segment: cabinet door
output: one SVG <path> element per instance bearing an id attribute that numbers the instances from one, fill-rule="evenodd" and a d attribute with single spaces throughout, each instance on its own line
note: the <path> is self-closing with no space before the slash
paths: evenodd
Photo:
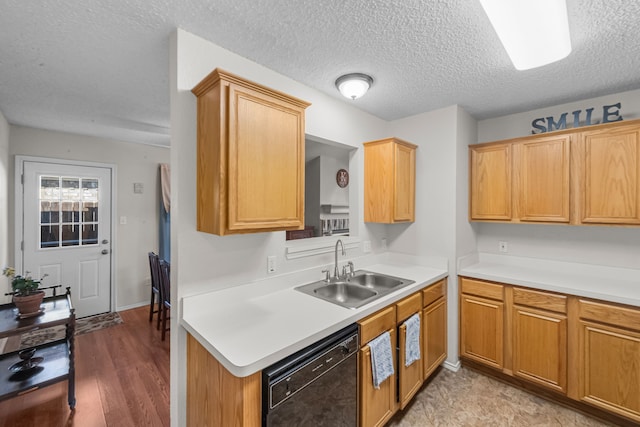
<path id="1" fill-rule="evenodd" d="M 513 362 L 515 375 L 545 386 L 566 394 L 567 378 L 567 318 L 563 315 L 542 311 L 520 306 L 514 306 L 513 317 Z"/>
<path id="2" fill-rule="evenodd" d="M 415 149 L 401 144 L 395 144 L 395 182 L 394 221 L 414 221 L 415 201 Z"/>
<path id="3" fill-rule="evenodd" d="M 424 326 L 423 329 L 423 378 L 427 379 L 446 358 L 447 354 L 447 311 L 446 298 L 442 298 L 427 306 L 423 311 Z"/>
<path id="4" fill-rule="evenodd" d="M 469 358 L 488 365 L 503 369 L 503 345 L 504 303 L 462 294 L 460 308 L 461 323 L 460 346 L 460 354 Z"/>
<path id="5" fill-rule="evenodd" d="M 293 106 L 277 97 L 234 84 L 229 85 L 229 121 L 228 172 L 229 176 L 228 213 L 228 229 L 239 233 L 246 230 L 263 230 L 302 228 L 304 221 L 304 110 Z"/>
<path id="6" fill-rule="evenodd" d="M 359 383 L 360 387 L 359 396 L 360 400 L 359 405 L 359 427 L 382 426 L 392 417 L 396 410 L 396 373 L 380 384 L 380 389 L 374 388 L 373 384 L 371 358 L 371 351 L 369 346 L 365 345 L 359 352 Z M 395 346 L 396 340 L 395 328 L 389 330 L 392 346 Z M 396 365 L 394 356 L 394 366 Z"/>
<path id="7" fill-rule="evenodd" d="M 405 406 L 409 404 L 411 400 L 421 387 L 423 381 L 422 364 L 422 360 L 417 360 L 408 366 L 405 366 L 406 360 L 406 326 L 403 322 L 398 328 L 398 352 L 399 356 L 398 365 L 398 381 L 399 385 L 398 394 L 398 400 L 400 405 L 400 409 L 404 409 Z M 419 313 L 420 317 L 420 322 L 422 330 L 424 330 L 424 326 L 421 313 Z M 420 340 L 420 348 L 423 348 L 423 341 L 421 335 Z M 424 353 L 420 355 L 424 360 Z"/>
<path id="8" fill-rule="evenodd" d="M 640 422 L 640 332 L 616 328 L 589 322 L 580 321 L 580 368 L 579 377 L 581 381 L 580 394 L 581 399 L 593 405 L 624 416 Z"/>
<path id="9" fill-rule="evenodd" d="M 517 186 L 516 191 L 518 202 L 518 216 L 521 221 L 559 222 L 568 223 L 570 218 L 570 135 L 547 137 L 514 145 L 514 154 L 518 166 L 515 170 Z"/>
<path id="10" fill-rule="evenodd" d="M 581 195 L 581 223 L 640 224 L 640 175 L 638 169 L 640 162 L 640 128 L 636 126 L 624 126 L 583 133 L 581 137 L 580 154 L 581 160 L 579 164 L 582 184 Z"/>
<path id="11" fill-rule="evenodd" d="M 512 216 L 512 181 L 511 172 L 512 168 L 511 149 L 511 144 L 500 144 L 480 147 L 470 146 L 470 216 L 472 220 L 510 220 Z"/>

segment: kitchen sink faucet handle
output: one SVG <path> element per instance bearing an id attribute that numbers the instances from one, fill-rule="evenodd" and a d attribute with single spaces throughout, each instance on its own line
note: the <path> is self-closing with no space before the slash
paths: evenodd
<path id="1" fill-rule="evenodd" d="M 328 282 L 330 281 L 330 269 L 328 268 L 322 270 L 322 273 L 325 273 L 325 281 Z"/>
<path id="2" fill-rule="evenodd" d="M 354 269 L 354 265 L 352 261 L 350 261 L 346 264 L 349 266 L 349 275 L 350 277 L 354 277 L 355 275 Z"/>

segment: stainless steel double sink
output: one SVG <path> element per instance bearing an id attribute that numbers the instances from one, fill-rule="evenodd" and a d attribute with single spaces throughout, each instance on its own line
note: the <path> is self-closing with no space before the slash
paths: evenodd
<path id="1" fill-rule="evenodd" d="M 333 278 L 329 281 L 323 280 L 314 282 L 304 285 L 295 288 L 296 290 L 307 294 L 347 308 L 354 309 L 358 308 L 387 294 L 410 284 L 415 283 L 415 281 L 368 271 L 364 270 L 357 270 L 353 275 L 346 278 Z"/>

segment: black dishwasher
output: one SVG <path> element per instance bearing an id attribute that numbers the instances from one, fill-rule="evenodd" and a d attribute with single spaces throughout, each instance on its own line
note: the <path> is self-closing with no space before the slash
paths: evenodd
<path id="1" fill-rule="evenodd" d="M 358 338 L 357 325 L 353 324 L 263 370 L 262 395 L 262 427 L 322 426 L 341 427 L 355 427 L 357 423 L 357 362 Z"/>

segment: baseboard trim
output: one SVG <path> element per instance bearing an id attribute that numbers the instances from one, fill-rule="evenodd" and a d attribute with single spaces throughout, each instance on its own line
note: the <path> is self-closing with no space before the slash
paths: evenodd
<path id="1" fill-rule="evenodd" d="M 138 308 L 150 304 L 147 302 L 142 302 L 138 303 L 125 306 L 116 307 L 116 311 L 118 312 L 133 309 Z"/>
<path id="2" fill-rule="evenodd" d="M 456 372 L 458 372 L 461 367 L 461 363 L 459 359 L 456 363 L 452 363 L 447 361 L 443 362 L 443 367 L 455 373 Z"/>

